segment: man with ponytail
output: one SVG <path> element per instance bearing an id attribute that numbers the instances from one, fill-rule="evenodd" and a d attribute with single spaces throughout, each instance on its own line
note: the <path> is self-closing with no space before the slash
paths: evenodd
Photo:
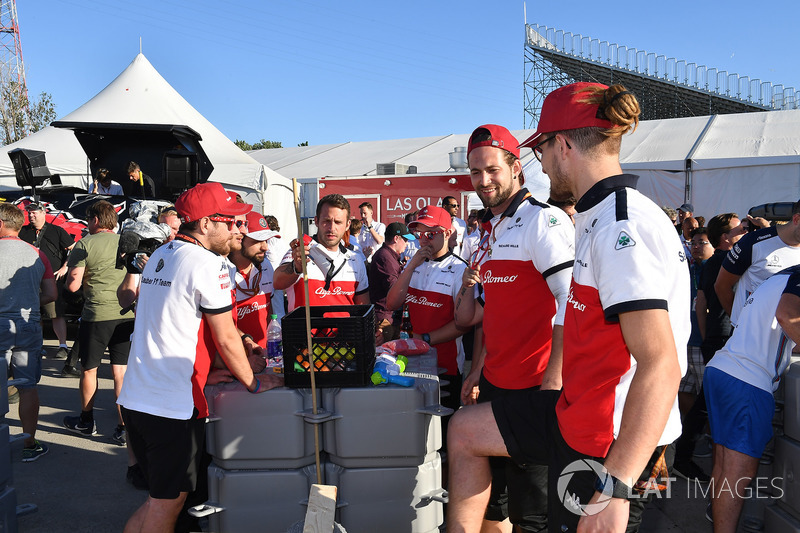
<path id="1" fill-rule="evenodd" d="M 488 456 L 509 456 L 519 464 L 548 464 L 550 471 L 548 526 L 549 531 L 636 531 L 648 496 L 653 496 L 672 456 L 668 445 L 676 439 L 681 430 L 677 401 L 678 384 L 686 368 L 686 349 L 690 328 L 687 260 L 681 242 L 659 207 L 636 190 L 637 176 L 622 173 L 619 158 L 622 135 L 636 128 L 640 111 L 637 98 L 623 87 L 581 82 L 559 88 L 546 97 L 536 133 L 521 145 L 531 147 L 551 181 L 551 197 L 555 200 L 577 197 L 575 262 L 565 318 L 561 391 L 539 391 L 462 409 L 450 422 L 449 458 L 450 464 L 448 531 L 478 531 L 489 490 Z"/>

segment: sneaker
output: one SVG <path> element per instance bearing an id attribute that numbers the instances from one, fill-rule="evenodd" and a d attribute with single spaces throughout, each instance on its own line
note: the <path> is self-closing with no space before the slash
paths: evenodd
<path id="1" fill-rule="evenodd" d="M 61 372 L 61 377 L 80 377 L 81 373 L 76 367 L 69 365 L 65 365 Z"/>
<path id="2" fill-rule="evenodd" d="M 35 439 L 34 440 L 34 446 L 30 448 L 24 447 L 22 451 L 22 462 L 32 462 L 38 460 L 42 456 L 48 453 L 49 447 Z"/>
<path id="3" fill-rule="evenodd" d="M 68 355 L 68 349 L 62 346 L 57 351 L 53 357 L 53 359 L 58 360 L 63 360 L 67 359 Z"/>
<path id="4" fill-rule="evenodd" d="M 712 507 L 712 502 L 711 504 L 710 500 L 706 508 L 705 515 L 706 519 L 710 522 L 713 523 Z"/>
<path id="5" fill-rule="evenodd" d="M 698 466 L 695 462 L 691 460 L 685 463 L 681 463 L 675 462 L 672 469 L 674 473 L 680 477 L 691 481 L 695 481 L 701 483 L 706 483 L 710 482 L 710 476 L 705 473 L 700 466 Z"/>
<path id="6" fill-rule="evenodd" d="M 96 435 L 97 433 L 94 422 L 88 423 L 82 422 L 80 416 L 66 416 L 63 420 L 64 426 L 71 431 L 85 435 Z"/>
<path id="7" fill-rule="evenodd" d="M 117 425 L 111 438 L 112 442 L 122 446 L 126 445 L 126 431 L 124 425 Z"/>
<path id="8" fill-rule="evenodd" d="M 149 490 L 149 485 L 139 465 L 137 464 L 128 467 L 126 475 L 126 481 L 134 486 L 138 490 Z"/>

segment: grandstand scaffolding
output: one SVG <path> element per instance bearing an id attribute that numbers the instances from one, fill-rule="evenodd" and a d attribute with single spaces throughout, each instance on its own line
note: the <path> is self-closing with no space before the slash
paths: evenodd
<path id="1" fill-rule="evenodd" d="M 609 85 L 620 83 L 636 94 L 642 109 L 641 118 L 645 120 L 800 108 L 800 91 L 779 85 L 669 57 L 534 24 L 526 24 L 524 90 L 524 128 L 536 128 L 544 99 L 552 90 L 569 83 L 581 81 L 597 82 Z"/>

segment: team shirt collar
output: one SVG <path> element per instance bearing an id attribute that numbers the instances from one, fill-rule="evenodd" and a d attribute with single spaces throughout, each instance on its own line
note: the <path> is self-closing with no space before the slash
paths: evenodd
<path id="1" fill-rule="evenodd" d="M 528 192 L 527 188 L 523 187 L 516 193 L 507 209 L 502 213 L 501 217 L 510 217 L 514 215 L 522 202 L 526 199 Z M 482 220 L 482 225 L 490 231 L 491 229 L 490 222 L 495 216 L 490 209 L 487 209 Z"/>
<path id="2" fill-rule="evenodd" d="M 585 212 L 602 202 L 606 197 L 618 189 L 627 188 L 636 189 L 639 176 L 631 174 L 620 174 L 603 179 L 594 185 L 580 198 L 575 207 L 577 212 Z"/>

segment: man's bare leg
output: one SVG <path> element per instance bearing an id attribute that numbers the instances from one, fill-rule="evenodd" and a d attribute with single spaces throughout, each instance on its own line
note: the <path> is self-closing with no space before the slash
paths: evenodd
<path id="1" fill-rule="evenodd" d="M 124 533 L 173 533 L 178 516 L 182 508 L 187 496 L 188 492 L 181 492 L 178 498 L 174 499 L 158 499 L 150 497 L 145 502 L 129 519 L 124 529 Z"/>
<path id="2" fill-rule="evenodd" d="M 743 497 L 751 480 L 757 473 L 759 459 L 715 444 L 714 462 L 712 472 L 712 511 L 715 533 L 735 533 L 744 502 Z"/>
<path id="3" fill-rule="evenodd" d="M 449 496 L 447 523 L 447 530 L 452 533 L 471 532 L 478 533 L 481 529 L 491 487 L 491 473 L 488 460 L 489 456 L 509 456 L 496 424 L 490 402 L 462 408 L 451 418 L 448 428 L 448 460 L 450 467 L 448 488 Z"/>

